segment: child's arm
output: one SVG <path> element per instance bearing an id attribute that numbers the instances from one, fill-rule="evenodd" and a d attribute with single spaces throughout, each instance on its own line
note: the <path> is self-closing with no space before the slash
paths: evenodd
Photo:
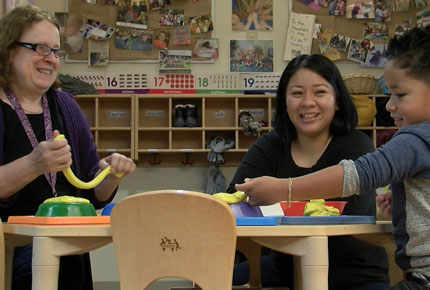
<path id="1" fill-rule="evenodd" d="M 311 174 L 291 179 L 291 198 L 289 198 L 289 179 L 282 179 L 266 176 L 250 179 L 245 179 L 245 184 L 236 184 L 235 188 L 239 191 L 244 191 L 249 197 L 248 201 L 251 206 L 264 205 L 268 205 L 276 203 L 280 201 L 297 200 L 306 200 L 323 198 L 326 199 L 340 197 L 342 192 L 344 170 L 342 165 L 335 165 Z"/>

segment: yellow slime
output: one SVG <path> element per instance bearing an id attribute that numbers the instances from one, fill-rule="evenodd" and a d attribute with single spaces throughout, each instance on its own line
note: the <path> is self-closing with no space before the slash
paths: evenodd
<path id="1" fill-rule="evenodd" d="M 246 195 L 244 192 L 240 191 L 236 191 L 236 192 L 232 194 L 223 192 L 213 194 L 212 196 L 216 197 L 228 203 L 229 204 L 235 204 L 243 201 L 246 199 Z"/>
<path id="2" fill-rule="evenodd" d="M 70 167 L 62 171 L 68 181 L 74 186 L 77 188 L 84 189 L 88 189 L 93 188 L 98 185 L 101 181 L 103 181 L 106 176 L 111 173 L 111 167 L 109 166 L 103 170 L 92 180 L 88 182 L 81 181 L 80 179 L 76 177 Z M 62 139 L 66 138 L 61 134 L 57 136 L 54 140 Z M 120 177 L 122 177 L 123 173 L 117 174 L 115 172 L 115 176 Z"/>
<path id="3" fill-rule="evenodd" d="M 325 206 L 325 202 L 324 199 L 317 199 L 315 200 L 310 200 L 310 202 L 306 203 L 303 215 L 306 216 L 339 216 L 340 214 L 338 209 L 331 206 Z"/>

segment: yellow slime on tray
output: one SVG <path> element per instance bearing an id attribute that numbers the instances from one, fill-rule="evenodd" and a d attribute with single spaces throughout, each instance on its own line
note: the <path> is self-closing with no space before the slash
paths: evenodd
<path id="1" fill-rule="evenodd" d="M 232 194 L 223 192 L 213 194 L 212 196 L 216 197 L 228 203 L 229 204 L 235 204 L 243 201 L 246 199 L 246 195 L 244 192 L 240 191 L 236 191 L 236 192 Z"/>
<path id="2" fill-rule="evenodd" d="M 81 181 L 80 179 L 76 177 L 70 167 L 62 171 L 68 181 L 74 186 L 77 188 L 84 189 L 88 189 L 93 188 L 98 185 L 101 181 L 103 181 L 106 176 L 111 173 L 111 167 L 109 166 L 103 170 L 92 180 L 88 182 Z M 62 139 L 66 138 L 61 134 L 54 138 L 54 140 Z M 124 174 L 116 174 L 115 172 L 115 176 L 120 177 Z"/>
<path id="3" fill-rule="evenodd" d="M 325 203 L 324 199 L 317 199 L 315 200 L 310 200 L 310 202 L 306 203 L 303 215 L 306 216 L 339 216 L 340 214 L 338 209 L 331 206 L 326 206 Z"/>

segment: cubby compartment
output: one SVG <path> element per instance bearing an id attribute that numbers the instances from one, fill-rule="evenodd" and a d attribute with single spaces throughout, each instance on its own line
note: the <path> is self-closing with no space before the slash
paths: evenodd
<path id="1" fill-rule="evenodd" d="M 270 126 L 271 122 L 271 115 L 272 111 L 269 107 L 269 99 L 266 97 L 256 96 L 250 97 L 243 97 L 239 98 L 238 103 L 238 117 L 242 112 L 246 112 L 250 113 L 253 119 L 258 122 L 264 122 L 265 126 L 266 127 Z M 239 127 L 239 117 L 237 120 L 237 124 Z"/>
<path id="2" fill-rule="evenodd" d="M 92 128 L 96 126 L 96 98 L 93 96 L 81 96 L 79 97 L 75 97 L 75 99 L 78 104 L 84 113 L 88 121 L 89 126 Z"/>
<path id="3" fill-rule="evenodd" d="M 202 149 L 204 148 L 202 142 L 202 131 L 200 130 L 194 130 L 190 128 L 188 129 L 181 129 L 173 131 L 172 132 L 172 144 L 171 149 L 175 150 L 186 149 Z"/>
<path id="4" fill-rule="evenodd" d="M 237 116 L 235 108 L 236 108 L 236 98 L 221 98 L 217 97 L 211 98 L 207 97 L 205 98 L 204 115 L 204 127 L 233 127 L 237 126 L 236 124 L 238 116 Z"/>
<path id="5" fill-rule="evenodd" d="M 164 128 L 169 127 L 170 121 L 169 99 L 167 98 L 138 98 L 138 127 L 159 127 Z"/>
<path id="6" fill-rule="evenodd" d="M 97 127 L 124 127 L 131 128 L 132 110 L 132 98 L 98 98 L 98 120 Z"/>
<path id="7" fill-rule="evenodd" d="M 107 150 L 113 152 L 121 150 L 130 150 L 131 146 L 131 132 L 128 130 L 98 130 L 98 150 Z"/>
<path id="8" fill-rule="evenodd" d="M 257 136 L 249 136 L 245 135 L 243 131 L 239 131 L 238 134 L 238 141 L 237 148 L 240 149 L 245 150 L 249 148 L 258 138 Z M 260 133 L 263 134 L 264 132 Z"/>
<path id="9" fill-rule="evenodd" d="M 202 98 L 194 96 L 192 97 L 178 96 L 176 97 L 172 97 L 171 108 L 171 114 L 172 118 L 171 125 L 173 127 L 202 127 Z M 193 117 L 195 118 L 196 124 L 190 123 L 192 122 L 187 122 L 186 115 L 186 107 L 193 108 Z M 177 116 L 178 110 L 182 110 L 181 113 L 183 118 L 184 124 L 183 126 L 178 126 L 177 121 Z"/>
<path id="10" fill-rule="evenodd" d="M 139 136 L 137 142 L 138 147 L 140 153 L 142 150 L 155 149 L 170 149 L 169 146 L 169 131 L 159 131 L 139 130 Z"/>
<path id="11" fill-rule="evenodd" d="M 210 150 L 210 148 L 208 147 L 213 140 L 218 137 L 221 137 L 219 141 L 223 140 L 225 143 L 229 143 L 234 142 L 234 146 L 230 149 L 236 149 L 236 131 L 234 130 L 224 130 L 220 131 L 216 130 L 206 130 L 205 133 L 205 141 L 204 141 L 206 149 Z"/>

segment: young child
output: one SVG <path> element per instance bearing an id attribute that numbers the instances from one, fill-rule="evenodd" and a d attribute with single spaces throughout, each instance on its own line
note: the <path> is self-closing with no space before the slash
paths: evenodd
<path id="1" fill-rule="evenodd" d="M 245 191 L 249 198 L 249 204 L 253 206 L 271 204 L 284 200 L 304 200 L 324 198 L 344 197 L 368 192 L 372 189 L 391 183 L 391 209 L 394 239 L 397 246 L 396 262 L 405 272 L 406 280 L 389 289 L 395 290 L 420 289 L 430 289 L 430 88 L 430 26 L 415 28 L 401 36 L 396 37 L 390 40 L 387 51 L 388 62 L 385 68 L 384 77 L 390 98 L 386 106 L 399 129 L 390 141 L 374 152 L 366 154 L 355 161 L 343 160 L 339 164 L 308 175 L 295 178 L 281 179 L 266 176 L 258 178 L 246 179 L 244 184 L 236 185 L 236 190 Z"/>

